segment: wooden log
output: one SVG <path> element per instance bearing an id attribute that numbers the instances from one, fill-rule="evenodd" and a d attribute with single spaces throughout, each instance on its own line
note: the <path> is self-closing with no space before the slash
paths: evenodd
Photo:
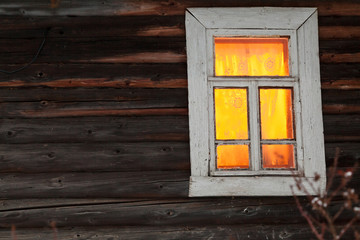
<path id="1" fill-rule="evenodd" d="M 358 79 L 342 79 L 326 81 L 322 82 L 322 89 L 331 89 L 352 90 L 359 90 L 360 88 L 360 78 Z"/>
<path id="2" fill-rule="evenodd" d="M 67 102 L 97 102 L 95 101 L 104 102 L 128 102 L 126 101 L 142 102 L 161 101 L 168 107 L 173 104 L 183 107 L 187 105 L 187 89 L 129 89 L 97 88 L 72 88 L 68 89 L 46 88 L 0 88 L 0 102 L 27 102 L 44 101 Z"/>
<path id="3" fill-rule="evenodd" d="M 321 78 L 322 82 L 325 82 L 334 80 L 338 79 L 340 80 L 349 79 L 351 80 L 360 78 L 360 64 L 358 63 L 350 63 L 346 64 L 321 64 L 320 66 Z"/>
<path id="4" fill-rule="evenodd" d="M 0 145 L 0 172 L 24 172 L 28 173 L 55 172 L 93 172 L 132 171 L 136 172 L 145 171 L 190 170 L 189 149 L 189 145 L 185 142 L 141 142 L 139 143 L 115 143 L 91 144 L 87 143 L 75 144 L 12 144 Z"/>
<path id="5" fill-rule="evenodd" d="M 14 172 L 31 173 L 54 172 L 106 172 L 117 171 L 121 172 L 132 171 L 136 172 L 141 171 L 169 171 L 190 170 L 189 147 L 187 142 L 147 142 L 145 143 L 102 143 L 96 144 L 92 143 L 52 144 L 4 144 L 0 145 L 0 172 L 4 173 Z M 326 143 L 325 148 L 327 166 L 331 166 L 335 155 L 335 150 L 338 146 L 340 150 L 339 166 L 344 167 L 352 167 L 356 161 L 360 161 L 360 143 Z"/>
<path id="6" fill-rule="evenodd" d="M 0 174 L 0 193 L 3 198 L 17 199 L 37 197 L 38 198 L 95 198 L 97 197 L 112 198 L 120 197 L 125 198 L 131 197 L 138 198 L 183 197 L 188 196 L 188 183 L 190 174 L 189 171 L 157 171 L 147 172 L 143 171 L 141 172 L 118 172 L 96 173 L 54 173 L 20 174 L 16 173 L 8 174 Z"/>
<path id="7" fill-rule="evenodd" d="M 72 143 L 109 142 L 164 141 L 188 141 L 188 118 L 184 116 L 157 116 L 155 117 L 115 117 L 75 118 L 43 119 L 24 119 L 20 120 L 8 119 L 0 119 L 0 141 L 3 143 Z"/>
<path id="8" fill-rule="evenodd" d="M 242 198 L 232 198 L 191 199 L 187 198 L 179 199 L 145 200 L 133 201 L 118 203 L 113 203 L 82 205 L 46 207 L 34 208 L 30 207 L 26 208 L 2 210 L 0 217 L 0 226 L 4 228 L 9 228 L 13 223 L 19 228 L 47 227 L 51 222 L 55 222 L 57 227 L 90 226 L 102 227 L 105 226 L 160 226 L 164 228 L 171 226 L 216 226 L 229 224 L 234 225 L 259 224 L 259 222 L 264 225 L 269 224 L 277 226 L 283 224 L 306 224 L 305 220 L 300 214 L 292 197 L 282 198 Z M 341 201 L 335 202 L 327 208 L 332 215 L 343 204 Z M 351 214 L 345 214 L 338 219 L 339 224 L 351 218 Z M 302 199 L 302 200 L 307 209 L 310 205 Z"/>
<path id="9" fill-rule="evenodd" d="M 328 142 L 355 141 L 360 141 L 360 115 L 323 115 L 324 123 L 324 129 L 325 141 Z"/>
<path id="10" fill-rule="evenodd" d="M 36 61 L 38 63 L 181 63 L 186 62 L 185 45 L 185 41 L 184 37 L 177 38 L 139 37 L 125 37 L 106 39 L 102 38 L 98 39 L 94 38 L 70 38 L 59 39 L 49 38 Z M 3 54 L 0 63 L 5 64 L 20 64 L 29 62 L 33 57 L 39 47 L 42 40 L 38 39 L 0 39 L 0 50 Z"/>
<path id="11" fill-rule="evenodd" d="M 359 114 L 360 112 L 360 91 L 356 90 L 341 91 L 339 90 L 329 90 L 323 89 L 322 92 L 323 114 Z"/>
<path id="12" fill-rule="evenodd" d="M 340 39 L 344 39 L 348 38 L 349 39 L 356 38 L 360 38 L 360 26 L 323 26 L 319 27 L 319 35 L 321 39 L 325 39 L 327 38 L 332 39 L 336 39 L 336 38 Z"/>
<path id="13" fill-rule="evenodd" d="M 260 1 L 254 1 L 248 0 L 239 2 L 235 0 L 225 0 L 220 2 L 215 0 L 178 0 L 161 2 L 154 0 L 143 0 L 134 2 L 133 0 L 114 0 L 103 2 L 104 1 L 91 0 L 84 2 L 74 2 L 67 0 L 63 0 L 57 8 L 50 8 L 49 3 L 38 0 L 33 0 L 30 2 L 4 0 L 0 6 L 1 14 L 9 16 L 86 16 L 110 16 L 155 15 L 182 15 L 187 7 L 253 7 L 258 6 L 263 7 L 264 3 Z M 340 16 L 359 16 L 359 12 L 360 4 L 352 1 L 343 1 L 339 2 L 334 0 L 328 1 L 313 1 L 310 3 L 307 1 L 297 1 L 293 0 L 284 2 L 274 1 L 267 2 L 266 6 L 285 7 L 317 7 L 320 16 L 329 16 L 333 15 Z"/>
<path id="14" fill-rule="evenodd" d="M 133 240 L 137 239 L 158 240 L 193 239 L 210 239 L 214 240 L 233 239 L 252 239 L 265 240 L 269 239 L 276 240 L 289 239 L 306 240 L 314 238 L 314 234 L 311 231 L 310 227 L 303 223 L 298 224 L 282 224 L 276 225 L 252 224 L 230 225 L 207 226 L 203 227 L 183 226 L 168 226 L 165 228 L 158 226 L 149 227 L 145 226 L 137 227 L 139 226 L 105 227 L 64 227 L 55 229 L 58 239 L 72 239 L 85 240 L 90 239 L 94 240 L 113 239 L 122 239 Z M 49 226 L 42 228 L 24 228 L 16 229 L 16 235 L 18 239 L 25 240 L 36 240 L 53 239 L 54 235 L 54 230 Z M 11 236 L 11 232 L 8 228 L 0 231 L 0 240 L 8 240 Z M 354 236 L 351 229 L 344 237 L 344 239 L 350 239 Z M 338 226 L 339 232 L 342 226 Z"/>
<path id="15" fill-rule="evenodd" d="M 0 87 L 27 87 L 32 86 L 55 87 L 102 87 L 125 88 L 185 88 L 187 85 L 186 64 L 33 64 L 28 68 L 16 74 L 10 75 L 2 75 L 2 80 L 0 83 Z M 0 65 L 0 69 L 12 70 L 20 67 L 20 65 L 10 66 L 4 65 Z"/>

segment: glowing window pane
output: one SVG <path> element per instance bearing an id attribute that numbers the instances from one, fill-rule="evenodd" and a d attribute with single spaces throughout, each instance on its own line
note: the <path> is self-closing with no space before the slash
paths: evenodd
<path id="1" fill-rule="evenodd" d="M 260 89 L 260 102 L 261 124 L 261 135 L 262 139 L 294 139 L 292 108 L 292 89 Z"/>
<path id="2" fill-rule="evenodd" d="M 220 140 L 243 139 L 248 139 L 248 126 L 247 93 L 247 89 L 242 88 L 230 89 L 221 89 L 218 88 L 214 89 L 215 111 L 215 119 L 216 135 L 216 139 Z"/>
<path id="3" fill-rule="evenodd" d="M 263 168 L 295 168 L 294 153 L 294 146 L 292 145 L 280 144 L 272 144 L 270 145 L 262 145 L 262 156 Z"/>
<path id="4" fill-rule="evenodd" d="M 215 37 L 215 75 L 218 76 L 289 76 L 289 68 L 288 64 L 289 60 L 288 51 L 288 38 L 233 38 Z"/>
<path id="5" fill-rule="evenodd" d="M 217 168 L 220 169 L 225 169 L 238 168 L 245 169 L 249 168 L 249 149 L 248 145 L 218 145 L 217 148 Z"/>

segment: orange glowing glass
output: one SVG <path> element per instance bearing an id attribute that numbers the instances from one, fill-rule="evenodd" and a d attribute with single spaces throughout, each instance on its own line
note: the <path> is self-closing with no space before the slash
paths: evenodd
<path id="1" fill-rule="evenodd" d="M 218 76 L 289 76 L 289 69 L 288 38 L 284 37 L 278 38 L 250 38 L 228 37 L 217 37 L 214 39 L 215 45 L 215 75 Z"/>
<path id="2" fill-rule="evenodd" d="M 247 169 L 249 168 L 249 146 L 247 145 L 218 145 L 217 148 L 217 168 L 220 169 L 230 169 L 234 168 Z"/>
<path id="3" fill-rule="evenodd" d="M 294 153 L 294 147 L 293 145 L 283 144 L 273 144 L 265 145 L 266 144 L 262 145 L 262 156 L 263 168 L 288 168 L 292 169 L 295 168 Z"/>
<path id="4" fill-rule="evenodd" d="M 214 90 L 215 112 L 215 117 L 216 139 L 221 140 L 248 139 L 248 120 L 247 93 L 247 89 L 243 88 L 222 89 L 216 88 Z"/>
<path id="5" fill-rule="evenodd" d="M 292 89 L 284 89 L 276 88 L 270 89 L 260 88 L 260 104 L 261 126 L 261 139 L 294 139 L 293 129 L 292 98 Z"/>

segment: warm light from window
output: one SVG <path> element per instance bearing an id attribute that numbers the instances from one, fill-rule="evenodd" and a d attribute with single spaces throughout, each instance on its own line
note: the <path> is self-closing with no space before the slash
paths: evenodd
<path id="1" fill-rule="evenodd" d="M 232 169 L 236 168 L 245 169 L 249 168 L 249 149 L 248 145 L 218 145 L 217 148 L 217 168 L 220 169 Z"/>
<path id="2" fill-rule="evenodd" d="M 215 118 L 216 140 L 227 140 L 244 139 L 248 139 L 248 120 L 247 97 L 247 89 L 243 88 L 221 89 L 218 88 L 214 89 L 215 111 Z"/>
<path id="3" fill-rule="evenodd" d="M 288 38 L 284 37 L 280 38 L 242 38 L 236 37 L 232 38 L 228 37 L 217 37 L 214 39 L 215 43 L 215 75 L 218 76 L 289 76 L 289 68 L 288 61 L 289 63 L 288 46 Z"/>

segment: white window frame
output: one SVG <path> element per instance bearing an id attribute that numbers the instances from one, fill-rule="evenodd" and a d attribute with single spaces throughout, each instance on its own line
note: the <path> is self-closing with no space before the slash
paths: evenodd
<path id="1" fill-rule="evenodd" d="M 279 8 L 265 7 L 263 8 L 191 8 L 186 10 L 186 32 L 188 68 L 189 116 L 191 173 L 189 191 L 189 196 L 282 196 L 293 195 L 290 186 L 295 184 L 293 175 L 312 180 L 317 173 L 320 178 L 315 184 L 318 189 L 325 190 L 326 176 L 320 82 L 317 13 L 316 8 Z M 234 37 L 250 36 L 255 37 L 289 36 L 289 77 L 218 77 L 214 75 L 214 40 L 215 36 Z M 250 136 L 251 147 L 250 154 L 253 165 L 250 170 L 232 171 L 216 171 L 213 91 L 214 87 L 248 87 Z M 263 170 L 259 168 L 261 159 L 259 126 L 258 91 L 259 87 L 291 87 L 293 91 L 293 111 L 295 122 L 294 128 L 296 139 L 296 144 L 294 150 L 296 154 L 296 170 Z M 317 193 L 310 190 L 311 195 Z M 299 196 L 304 193 L 296 192 Z"/>

